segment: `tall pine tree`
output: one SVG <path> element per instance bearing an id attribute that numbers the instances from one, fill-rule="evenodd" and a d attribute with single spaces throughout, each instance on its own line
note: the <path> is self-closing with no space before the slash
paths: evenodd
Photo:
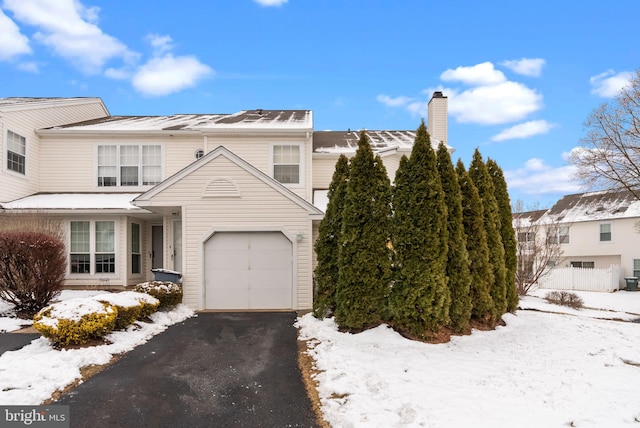
<path id="1" fill-rule="evenodd" d="M 471 314 L 472 302 L 470 293 L 471 277 L 469 269 L 469 261 L 464 230 L 462 200 L 461 191 L 457 175 L 454 169 L 450 155 L 445 146 L 441 143 L 438 148 L 436 159 L 444 194 L 445 203 L 448 211 L 447 219 L 448 241 L 448 249 L 446 270 L 451 298 L 449 310 L 450 324 L 452 330 L 457 333 L 462 333 L 468 331 Z"/>
<path id="2" fill-rule="evenodd" d="M 391 214 L 391 188 L 386 171 L 379 156 L 375 157 L 366 134 L 363 130 L 360 135 L 357 152 L 352 159 L 343 211 L 341 240 L 338 260 L 339 274 L 336 292 L 335 319 L 340 328 L 355 331 L 359 331 L 376 326 L 383 322 L 390 285 L 390 250 L 388 246 Z"/>
<path id="3" fill-rule="evenodd" d="M 490 292 L 494 280 L 493 271 L 489 263 L 489 251 L 484 221 L 483 207 L 477 189 L 468 174 L 462 161 L 458 160 L 456 170 L 461 191 L 463 214 L 463 224 L 469 261 L 469 267 L 471 278 L 471 284 L 470 291 L 472 303 L 472 319 L 488 326 L 493 326 L 494 307 Z"/>
<path id="4" fill-rule="evenodd" d="M 488 172 L 494 184 L 496 199 L 500 215 L 501 223 L 500 233 L 504 249 L 506 273 L 505 280 L 506 291 L 507 311 L 512 312 L 516 310 L 518 302 L 518 295 L 515 283 L 515 279 L 517 267 L 517 244 L 513 225 L 513 221 L 510 198 L 508 193 L 507 184 L 502 170 L 496 162 L 489 158 L 486 164 Z"/>
<path id="5" fill-rule="evenodd" d="M 417 131 L 412 151 L 408 161 L 404 161 L 396 176 L 395 187 L 393 193 L 393 248 L 395 252 L 396 274 L 389 301 L 389 307 L 394 328 L 413 337 L 429 339 L 449 322 L 449 309 L 450 295 L 447 285 L 446 267 L 447 257 L 447 211 L 441 183 L 436 164 L 436 158 L 423 120 Z"/>
<path id="6" fill-rule="evenodd" d="M 484 222 L 489 250 L 490 263 L 494 276 L 494 280 L 491 290 L 491 296 L 493 300 L 495 309 L 494 316 L 496 322 L 507 310 L 506 295 L 506 272 L 504 248 L 502 241 L 500 232 L 501 226 L 499 210 L 495 195 L 495 189 L 493 183 L 486 166 L 478 149 L 476 149 L 473 156 L 469 169 L 469 175 L 477 189 L 482 203 L 484 214 Z"/>
<path id="7" fill-rule="evenodd" d="M 342 217 L 347 187 L 347 182 L 349 174 L 349 160 L 344 154 L 339 156 L 328 192 L 328 204 L 325 215 L 319 226 L 319 235 L 315 244 L 315 249 L 317 257 L 317 266 L 315 270 L 316 287 L 313 306 L 313 314 L 318 318 L 329 316 L 335 311 L 335 294 L 339 271 L 338 258 L 342 228 Z"/>

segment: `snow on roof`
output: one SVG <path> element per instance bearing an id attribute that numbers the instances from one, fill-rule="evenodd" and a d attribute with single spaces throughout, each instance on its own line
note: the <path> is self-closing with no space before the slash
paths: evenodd
<path id="1" fill-rule="evenodd" d="M 87 121 L 47 128 L 51 130 L 104 131 L 197 131 L 233 128 L 306 129 L 313 128 L 312 112 L 308 110 L 247 110 L 232 114 L 180 114 L 168 116 L 111 116 Z"/>
<path id="2" fill-rule="evenodd" d="M 353 153 L 357 150 L 360 131 L 349 131 L 316 131 L 313 135 L 313 149 L 315 153 Z M 411 149 L 415 140 L 416 135 L 416 131 L 386 130 L 365 130 L 366 134 L 369 139 L 373 151 L 377 153 L 392 149 Z M 431 139 L 432 147 L 436 150 L 441 141 L 435 139 Z M 450 152 L 454 152 L 451 147 L 447 146 Z"/>
<path id="3" fill-rule="evenodd" d="M 9 210 L 23 210 L 68 209 L 109 209 L 132 210 L 146 211 L 129 203 L 141 193 L 86 193 L 82 194 L 74 193 L 58 193 L 56 194 L 37 194 L 9 202 L 0 204 L 0 207 Z"/>
<path id="4" fill-rule="evenodd" d="M 99 99 L 94 97 L 73 97 L 69 98 L 61 97 L 7 97 L 3 98 L 0 98 L 0 107 L 5 106 L 12 106 L 22 104 L 26 104 L 44 102 L 66 101 L 83 100 L 88 100 Z"/>
<path id="5" fill-rule="evenodd" d="M 598 191 L 564 196 L 549 210 L 547 214 L 558 221 L 570 223 L 576 222 L 640 217 L 640 202 L 635 198 L 631 192 L 625 191 Z"/>

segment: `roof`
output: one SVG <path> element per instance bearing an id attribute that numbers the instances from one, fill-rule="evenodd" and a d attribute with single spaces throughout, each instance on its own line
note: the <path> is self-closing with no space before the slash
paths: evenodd
<path id="1" fill-rule="evenodd" d="M 313 135 L 313 151 L 317 153 L 352 153 L 357 150 L 359 137 L 361 131 L 316 131 Z M 370 141 L 373 152 L 383 152 L 387 150 L 400 149 L 411 149 L 415 140 L 416 135 L 416 131 L 388 130 L 364 130 Z M 435 139 L 431 139 L 432 145 L 436 150 L 440 141 Z M 450 152 L 454 152 L 451 147 L 447 146 Z"/>
<path id="2" fill-rule="evenodd" d="M 113 116 L 48 128 L 50 130 L 104 131 L 174 131 L 183 130 L 201 131 L 232 128 L 244 128 L 259 129 L 263 128 L 276 129 L 313 129 L 312 111 L 306 110 L 259 110 L 246 110 L 231 114 L 179 114 L 167 116 Z"/>
<path id="3" fill-rule="evenodd" d="M 131 204 L 131 201 L 141 194 L 138 193 L 45 193 L 29 196 L 9 202 L 0 204 L 0 207 L 8 210 L 94 210 L 98 209 L 127 210 L 145 211 Z"/>
<path id="4" fill-rule="evenodd" d="M 563 197 L 549 210 L 547 214 L 558 221 L 571 223 L 576 222 L 599 220 L 609 220 L 623 218 L 629 218 L 640 217 L 640 201 L 635 198 L 631 192 L 627 191 L 599 191 L 568 195 Z"/>
<path id="5" fill-rule="evenodd" d="M 5 98 L 0 98 L 0 106 L 33 103 L 41 102 L 58 101 L 84 100 L 93 100 L 98 98 L 90 97 L 73 97 L 69 98 L 57 97 L 7 97 Z"/>
<path id="6" fill-rule="evenodd" d="M 522 212 L 515 212 L 512 214 L 513 222 L 513 226 L 517 228 L 523 228 L 530 227 L 532 223 L 536 222 L 549 210 L 543 209 L 542 210 L 538 210 Z"/>

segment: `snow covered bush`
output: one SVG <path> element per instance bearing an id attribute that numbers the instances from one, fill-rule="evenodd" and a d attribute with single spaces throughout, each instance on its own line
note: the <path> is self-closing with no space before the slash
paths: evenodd
<path id="1" fill-rule="evenodd" d="M 54 236 L 39 232 L 21 232 L 1 231 L 0 236 L 0 298 L 14 305 L 19 314 L 30 318 L 59 294 L 62 288 L 66 272 L 66 253 L 65 246 L 62 240 Z"/>
<path id="2" fill-rule="evenodd" d="M 115 306 L 90 298 L 76 298 L 55 303 L 44 308 L 35 315 L 33 327 L 57 347 L 62 347 L 83 344 L 95 339 L 100 339 L 113 330 L 119 313 Z"/>
<path id="3" fill-rule="evenodd" d="M 166 281 L 152 281 L 138 284 L 134 287 L 134 291 L 148 294 L 154 297 L 160 301 L 158 309 L 169 308 L 181 303 L 182 302 L 183 292 L 182 287 L 172 282 Z"/>
<path id="4" fill-rule="evenodd" d="M 576 309 L 579 309 L 583 307 L 583 300 L 579 296 L 574 293 L 565 291 L 553 291 L 546 294 L 545 299 L 550 303 L 566 306 Z"/>
<path id="5" fill-rule="evenodd" d="M 142 319 L 157 311 L 160 301 L 148 294 L 132 291 L 126 291 L 118 293 L 107 293 L 94 296 L 93 299 L 115 306 L 117 309 L 117 316 L 114 329 L 119 330 L 124 329 L 135 322 L 137 320 Z"/>

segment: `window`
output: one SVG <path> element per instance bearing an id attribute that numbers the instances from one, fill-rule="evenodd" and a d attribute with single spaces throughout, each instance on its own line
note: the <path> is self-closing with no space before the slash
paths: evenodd
<path id="1" fill-rule="evenodd" d="M 158 184 L 162 179 L 162 170 L 161 166 L 162 158 L 160 145 L 100 145 L 98 148 L 98 187 L 123 186 L 138 186 L 142 185 L 146 186 Z"/>
<path id="2" fill-rule="evenodd" d="M 533 242 L 535 239 L 535 232 L 518 232 L 517 234 L 517 238 L 518 242 Z"/>
<path id="3" fill-rule="evenodd" d="M 300 184 L 300 146 L 296 145 L 277 145 L 273 147 L 273 177 L 278 181 L 285 184 Z"/>
<path id="4" fill-rule="evenodd" d="M 567 226 L 561 226 L 554 229 L 549 232 L 548 241 L 551 244 L 558 244 L 556 243 L 565 244 L 570 244 L 570 228 Z"/>
<path id="5" fill-rule="evenodd" d="M 24 175 L 26 170 L 26 138 L 11 131 L 7 131 L 7 169 Z"/>
<path id="6" fill-rule="evenodd" d="M 595 263 L 592 261 L 571 261 L 570 264 L 571 267 L 587 269 L 592 269 L 595 267 Z"/>
<path id="7" fill-rule="evenodd" d="M 90 223 L 87 221 L 71 221 L 70 240 L 70 269 L 71 273 L 90 273 L 91 264 L 90 255 Z"/>
<path id="8" fill-rule="evenodd" d="M 132 223 L 131 226 L 131 274 L 141 274 L 141 256 L 140 233 L 140 225 L 136 223 Z"/>
<path id="9" fill-rule="evenodd" d="M 70 224 L 70 255 L 69 257 L 71 274 L 95 274 L 115 273 L 115 221 L 72 221 Z"/>
<path id="10" fill-rule="evenodd" d="M 640 259 L 633 259 L 633 276 L 639 278 L 640 278 Z"/>
<path id="11" fill-rule="evenodd" d="M 599 227 L 599 238 L 600 242 L 608 242 L 612 240 L 612 230 L 610 222 L 605 224 L 600 224 Z"/>

